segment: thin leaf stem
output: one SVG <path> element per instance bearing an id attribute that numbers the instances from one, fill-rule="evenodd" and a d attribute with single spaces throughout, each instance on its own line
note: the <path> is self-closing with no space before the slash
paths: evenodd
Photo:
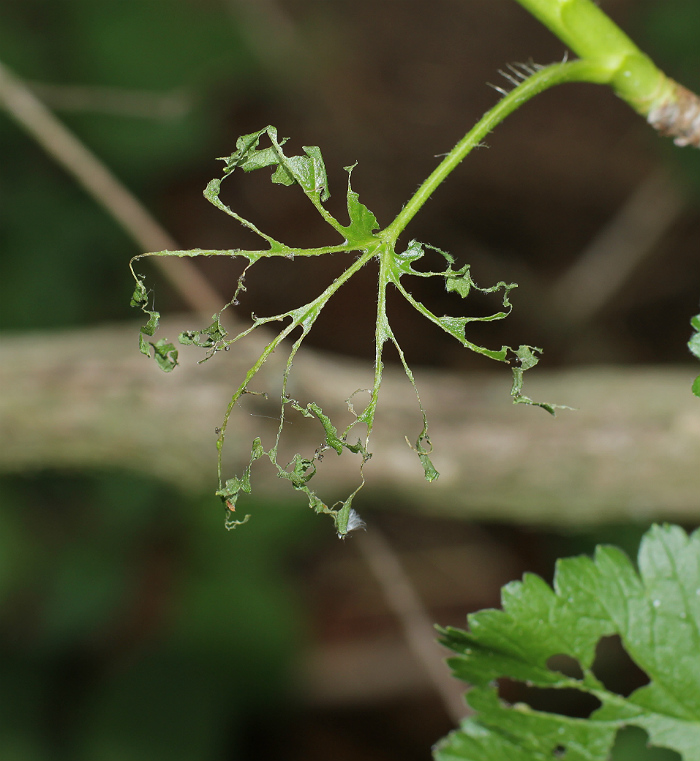
<path id="1" fill-rule="evenodd" d="M 377 236 L 393 243 L 435 190 L 483 138 L 510 114 L 534 96 L 556 85 L 567 82 L 584 81 L 603 84 L 609 81 L 611 74 L 609 70 L 597 63 L 579 60 L 574 62 L 553 64 L 536 71 L 510 92 L 495 106 L 484 115 L 479 121 L 446 156 L 443 160 L 423 183 L 392 223 Z"/>
<path id="2" fill-rule="evenodd" d="M 318 193 L 307 193 L 307 196 L 324 220 L 328 224 L 342 236 L 345 237 L 344 233 L 345 233 L 343 226 L 328 212 L 321 202 Z"/>
<path id="3" fill-rule="evenodd" d="M 268 249 L 255 251 L 238 249 L 219 250 L 207 249 L 192 249 L 188 250 L 167 250 L 146 252 L 132 257 L 130 264 L 148 257 L 198 257 L 202 256 L 209 257 L 214 256 L 243 257 L 254 263 L 257 259 L 280 257 L 279 250 Z M 291 259 L 297 256 L 320 256 L 326 254 L 349 252 L 357 250 L 353 245 L 345 243 L 329 246 L 310 248 L 286 247 L 284 256 Z"/>
<path id="4" fill-rule="evenodd" d="M 284 339 L 298 327 L 302 328 L 303 333 L 299 340 L 294 344 L 285 375 L 285 382 L 288 375 L 291 361 L 321 310 L 336 291 L 375 255 L 375 250 L 369 250 L 361 256 L 325 289 L 316 299 L 301 307 L 288 313 L 265 319 L 264 322 L 291 317 L 291 322 L 278 333 L 265 347 L 258 358 L 232 396 L 225 412 L 217 441 L 218 459 L 218 469 L 219 488 L 222 488 L 222 452 L 229 420 L 237 402 L 246 391 L 248 385 L 269 357 Z M 235 338 L 237 339 L 250 332 L 261 323 L 257 321 L 252 327 Z"/>
<path id="5" fill-rule="evenodd" d="M 365 446 L 369 446 L 369 440 L 372 432 L 383 372 L 383 348 L 390 335 L 390 330 L 386 312 L 386 291 L 389 280 L 390 259 L 393 255 L 393 248 L 385 246 L 374 255 L 378 255 L 379 265 L 376 318 L 375 327 L 375 345 L 374 378 L 369 404 L 358 418 L 367 425 Z"/>

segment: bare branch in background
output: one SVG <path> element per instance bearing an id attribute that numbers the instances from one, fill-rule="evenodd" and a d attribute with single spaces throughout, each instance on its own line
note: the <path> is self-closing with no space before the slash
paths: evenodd
<path id="1" fill-rule="evenodd" d="M 685 199 L 665 169 L 658 169 L 640 184 L 616 215 L 603 227 L 577 260 L 559 279 L 553 286 L 552 301 L 557 313 L 567 326 L 571 327 L 583 324 L 595 318 L 615 296 L 640 264 L 656 247 L 686 208 Z"/>
<path id="2" fill-rule="evenodd" d="M 84 144 L 69 131 L 21 80 L 0 63 L 0 104 L 46 151 L 51 157 L 65 168 L 76 180 L 120 225 L 144 252 L 178 249 L 178 245 L 142 204 Z M 190 309 L 199 313 L 208 320 L 222 306 L 223 300 L 195 266 L 187 259 L 155 257 L 154 263 Z"/>
<path id="3" fill-rule="evenodd" d="M 49 108 L 65 111 L 101 113 L 112 115 L 139 118 L 165 120 L 182 118 L 192 109 L 193 101 L 190 93 L 184 90 L 175 90 L 163 93 L 154 91 L 90 85 L 72 85 L 30 81 L 25 81 L 25 85 Z"/>
<path id="4" fill-rule="evenodd" d="M 357 538 L 359 548 L 387 602 L 400 623 L 406 641 L 414 657 L 422 667 L 440 698 L 448 716 L 457 725 L 471 712 L 463 698 L 466 686 L 451 677 L 443 661 L 444 657 L 435 645 L 436 634 L 433 623 L 396 554 L 378 527 L 374 526 L 367 534 Z"/>
<path id="5" fill-rule="evenodd" d="M 404 509 L 465 518 L 572 526 L 633 519 L 696 522 L 700 513 L 697 497 L 700 481 L 700 408 L 689 390 L 697 369 L 691 363 L 686 367 L 650 368 L 577 368 L 556 372 L 537 371 L 526 382 L 530 396 L 573 405 L 578 412 L 563 412 L 554 419 L 542 411 L 510 404 L 508 371 L 464 374 L 418 370 L 415 377 L 431 422 L 432 460 L 442 476 L 432 484 L 425 483 L 422 467 L 403 437 L 415 438 L 422 425 L 414 394 L 400 367 L 386 366 L 382 410 L 374 430 L 373 457 L 365 469 L 368 497 L 401 503 Z M 178 370 L 165 376 L 134 348 L 136 323 L 33 335 L 3 335 L 0 354 L 0 472 L 18 472 L 49 468 L 124 467 L 162 478 L 177 488 L 206 492 L 216 487 L 216 429 L 230 397 L 231 379 L 240 375 L 258 355 L 265 337 L 250 335 L 234 352 L 222 353 L 203 365 L 196 365 L 199 354 L 182 349 Z M 313 398 L 331 418 L 349 416 L 343 400 L 371 381 L 370 369 L 364 363 L 303 348 L 295 359 L 295 397 L 303 402 Z M 239 473 L 250 458 L 250 444 L 256 435 L 273 438 L 278 427 L 262 397 L 249 396 L 235 413 L 236 437 L 232 440 L 227 469 Z M 325 496 L 334 501 L 356 486 L 357 468 L 354 458 L 327 455 L 318 474 Z M 260 473 L 259 495 L 294 501 L 297 495 L 280 479 Z M 294 425 L 295 446 L 314 452 L 323 434 L 315 426 Z M 260 389 L 273 389 L 284 368 L 284 356 L 273 355 L 259 377 Z M 163 322 L 161 335 L 172 337 L 189 326 L 185 320 Z"/>
<path id="6" fill-rule="evenodd" d="M 297 69 L 289 66 L 289 56 L 293 56 L 296 66 L 308 64 L 308 57 L 298 37 L 297 31 L 293 20 L 276 0 L 229 0 L 229 7 L 234 15 L 244 19 L 243 30 L 247 35 L 252 48 L 257 52 L 260 64 L 272 69 L 276 73 L 280 70 L 289 72 Z"/>

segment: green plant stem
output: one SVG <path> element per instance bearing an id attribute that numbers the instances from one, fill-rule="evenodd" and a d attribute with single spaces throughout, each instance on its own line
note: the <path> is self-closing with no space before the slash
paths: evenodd
<path id="1" fill-rule="evenodd" d="M 378 235 L 386 241 L 393 243 L 411 220 L 436 189 L 482 139 L 515 110 L 536 95 L 556 85 L 568 82 L 583 81 L 604 84 L 610 82 L 611 71 L 599 63 L 587 61 L 576 61 L 568 63 L 553 64 L 537 71 L 509 93 L 481 118 L 478 122 L 446 156 L 443 160 L 423 183 L 392 223 Z"/>
<path id="2" fill-rule="evenodd" d="M 595 60 L 605 58 L 619 59 L 627 55 L 643 55 L 632 41 L 599 7 L 589 0 L 515 0 L 520 4 L 556 35 L 562 42 L 583 58 Z"/>
<path id="3" fill-rule="evenodd" d="M 591 0 L 516 0 L 528 11 L 559 38 L 568 47 L 584 60 L 598 63 L 611 72 L 610 84 L 618 95 L 641 114 L 647 115 L 658 101 L 667 97 L 674 88 L 665 75 L 655 65 L 609 17 Z"/>

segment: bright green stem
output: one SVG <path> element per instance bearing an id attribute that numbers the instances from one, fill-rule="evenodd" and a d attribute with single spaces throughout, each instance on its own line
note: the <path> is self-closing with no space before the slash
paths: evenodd
<path id="1" fill-rule="evenodd" d="M 600 64 L 611 73 L 610 83 L 617 94 L 636 110 L 645 116 L 658 100 L 669 93 L 671 86 L 663 73 L 654 64 L 610 18 L 591 0 L 516 0 L 527 10 L 549 29 L 568 47 L 583 59 Z"/>
<path id="2" fill-rule="evenodd" d="M 435 190 L 482 139 L 510 114 L 531 98 L 549 88 L 565 82 L 584 81 L 603 84 L 610 82 L 611 74 L 607 68 L 597 63 L 586 61 L 575 61 L 570 63 L 553 64 L 534 73 L 509 93 L 493 108 L 484 115 L 481 119 L 447 155 L 420 187 L 395 219 L 379 236 L 389 242 L 394 242 L 406 226 Z"/>

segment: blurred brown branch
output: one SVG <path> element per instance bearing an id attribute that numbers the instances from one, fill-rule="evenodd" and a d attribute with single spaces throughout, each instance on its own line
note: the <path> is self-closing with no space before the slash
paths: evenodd
<path id="1" fill-rule="evenodd" d="M 552 304 L 564 328 L 574 327 L 594 319 L 617 294 L 625 283 L 671 229 L 686 208 L 687 202 L 677 184 L 663 167 L 652 172 L 635 190 L 614 216 L 599 232 L 579 257 L 553 285 Z"/>
<path id="2" fill-rule="evenodd" d="M 526 375 L 526 392 L 534 398 L 569 404 L 579 410 L 560 413 L 556 420 L 540 410 L 510 404 L 508 369 L 470 376 L 418 370 L 416 378 L 430 420 L 435 464 L 442 476 L 431 486 L 423 481 L 421 466 L 403 438 L 415 439 L 420 430 L 420 417 L 411 387 L 399 371 L 387 367 L 372 448 L 374 456 L 365 469 L 368 483 L 363 496 L 417 510 L 473 518 L 572 525 L 637 518 L 696 521 L 700 513 L 697 495 L 700 491 L 700 406 L 689 390 L 694 367 L 660 368 L 585 368 L 548 373 L 538 368 Z M 230 352 L 197 366 L 200 356 L 183 352 L 181 366 L 166 376 L 137 351 L 138 326 L 130 324 L 52 333 L 5 335 L 0 343 L 0 470 L 10 472 L 52 468 L 124 467 L 144 471 L 189 490 L 215 489 L 216 433 L 234 382 L 257 357 L 259 339 L 254 334 Z M 344 400 L 370 383 L 370 365 L 304 349 L 295 358 L 292 394 L 303 403 L 313 399 L 340 424 L 350 419 Z M 236 413 L 225 468 L 231 474 L 241 471 L 255 434 L 270 435 L 276 428 L 274 403 L 251 395 Z M 327 480 L 321 490 L 330 500 L 346 495 L 357 483 L 357 461 L 346 455 L 339 458 L 327 454 L 318 477 Z M 295 447 L 317 448 L 323 431 L 295 420 L 287 433 Z M 295 499 L 288 485 L 262 469 L 255 485 L 260 495 Z M 274 391 L 285 359 L 281 351 L 262 370 L 255 389 Z M 169 321 L 160 334 L 171 338 L 187 325 Z"/>
<path id="3" fill-rule="evenodd" d="M 88 149 L 39 99 L 23 81 L 0 63 L 0 107 L 4 107 L 10 116 L 106 210 L 143 251 L 170 250 L 180 248 L 172 237 L 149 212 L 139 199 L 130 192 L 101 160 Z M 221 308 L 223 300 L 194 265 L 188 259 L 155 257 L 154 262 L 188 307 L 207 317 Z"/>
<path id="4" fill-rule="evenodd" d="M 462 697 L 466 686 L 451 678 L 444 666 L 444 655 L 435 646 L 435 630 L 432 618 L 425 607 L 399 557 L 377 526 L 361 538 L 358 543 L 361 552 L 394 615 L 401 623 L 402 631 L 414 658 L 428 678 L 433 689 L 439 696 L 448 716 L 457 726 L 471 711 Z"/>
<path id="5" fill-rule="evenodd" d="M 56 84 L 47 82 L 27 81 L 26 86 L 47 106 L 54 109 L 69 112 L 81 112 L 100 113 L 128 117 L 159 120 L 177 119 L 183 117 L 193 108 L 193 96 L 184 89 L 162 92 L 105 86 Z"/>

